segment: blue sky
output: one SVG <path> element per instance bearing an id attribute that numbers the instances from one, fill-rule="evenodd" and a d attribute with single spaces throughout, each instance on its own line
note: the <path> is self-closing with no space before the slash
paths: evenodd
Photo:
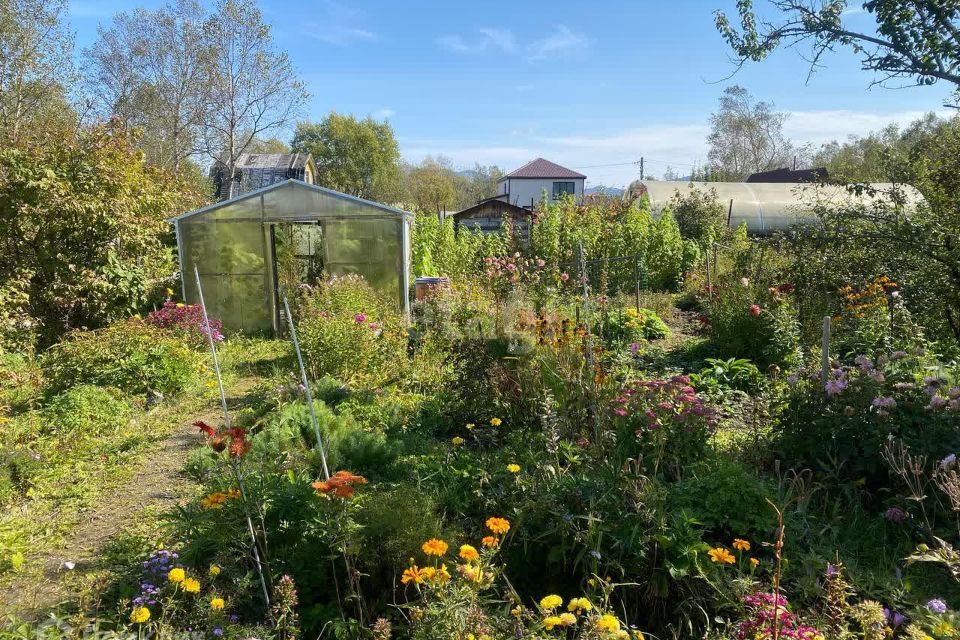
<path id="1" fill-rule="evenodd" d="M 632 162 L 644 156 L 648 173 L 661 174 L 669 164 L 682 173 L 705 160 L 707 120 L 725 86 L 736 83 L 791 114 L 786 130 L 797 143 L 818 143 L 875 130 L 890 122 L 906 123 L 927 111 L 941 111 L 950 87 L 870 88 L 871 74 L 861 71 L 854 55 L 842 52 L 827 59 L 827 66 L 807 81 L 808 66 L 794 50 L 778 52 L 765 62 L 749 65 L 730 80 L 723 79 L 733 71 L 726 46 L 712 25 L 714 9 L 734 10 L 734 0 L 695 0 L 611 2 L 498 0 L 475 3 L 429 1 L 261 0 L 261 7 L 279 45 L 288 50 L 313 97 L 306 117 L 317 120 L 330 110 L 390 119 L 405 158 L 416 163 L 427 155 L 447 155 L 458 167 L 495 163 L 508 171 L 539 155 L 586 173 L 589 184 L 623 185 L 638 176 Z M 71 19 L 80 49 L 94 42 L 97 26 L 119 10 L 160 5 L 156 0 L 72 0 Z M 855 27 L 872 24 L 854 1 L 847 17 Z"/>

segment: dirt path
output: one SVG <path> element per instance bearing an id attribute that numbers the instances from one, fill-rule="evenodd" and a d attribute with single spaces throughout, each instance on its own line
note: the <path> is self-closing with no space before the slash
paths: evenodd
<path id="1" fill-rule="evenodd" d="M 21 617 L 30 618 L 74 598 L 70 584 L 76 577 L 100 569 L 99 560 L 102 551 L 107 543 L 148 509 L 158 512 L 166 511 L 190 498 L 197 485 L 183 473 L 183 467 L 189 453 L 202 444 L 203 438 L 193 423 L 200 419 L 215 425 L 222 421 L 222 413 L 217 405 L 203 409 L 180 422 L 172 433 L 145 457 L 137 473 L 123 485 L 106 493 L 98 503 L 69 534 L 62 546 L 31 559 L 32 566 L 42 567 L 42 571 L 32 576 L 23 576 L 7 589 L 0 590 L 0 613 L 15 613 Z M 254 386 L 257 379 L 241 379 L 231 387 L 228 403 L 234 405 Z"/>

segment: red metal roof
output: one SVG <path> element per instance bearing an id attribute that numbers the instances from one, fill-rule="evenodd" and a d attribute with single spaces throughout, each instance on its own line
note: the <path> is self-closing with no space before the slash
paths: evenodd
<path id="1" fill-rule="evenodd" d="M 542 158 L 537 158 L 510 173 L 506 174 L 502 179 L 509 178 L 555 178 L 586 179 L 585 175 L 579 173 Z"/>

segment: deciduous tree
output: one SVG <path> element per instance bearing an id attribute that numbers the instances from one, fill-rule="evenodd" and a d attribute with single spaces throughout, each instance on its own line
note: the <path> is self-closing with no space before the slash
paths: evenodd
<path id="1" fill-rule="evenodd" d="M 790 161 L 794 149 L 783 133 L 783 125 L 788 115 L 776 111 L 771 103 L 755 101 L 750 93 L 743 87 L 735 85 L 726 89 L 719 100 L 719 110 L 710 116 L 710 132 L 707 139 L 710 148 L 708 154 L 711 172 L 722 172 L 729 179 L 742 179 L 755 172 L 764 171 L 786 166 Z"/>

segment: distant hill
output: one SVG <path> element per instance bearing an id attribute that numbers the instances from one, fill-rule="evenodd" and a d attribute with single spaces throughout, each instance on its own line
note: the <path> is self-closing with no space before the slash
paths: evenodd
<path id="1" fill-rule="evenodd" d="M 596 185 L 598 186 L 586 187 L 584 190 L 585 195 L 600 194 L 617 197 L 622 196 L 626 189 L 619 187 L 613 187 L 601 185 Z"/>

